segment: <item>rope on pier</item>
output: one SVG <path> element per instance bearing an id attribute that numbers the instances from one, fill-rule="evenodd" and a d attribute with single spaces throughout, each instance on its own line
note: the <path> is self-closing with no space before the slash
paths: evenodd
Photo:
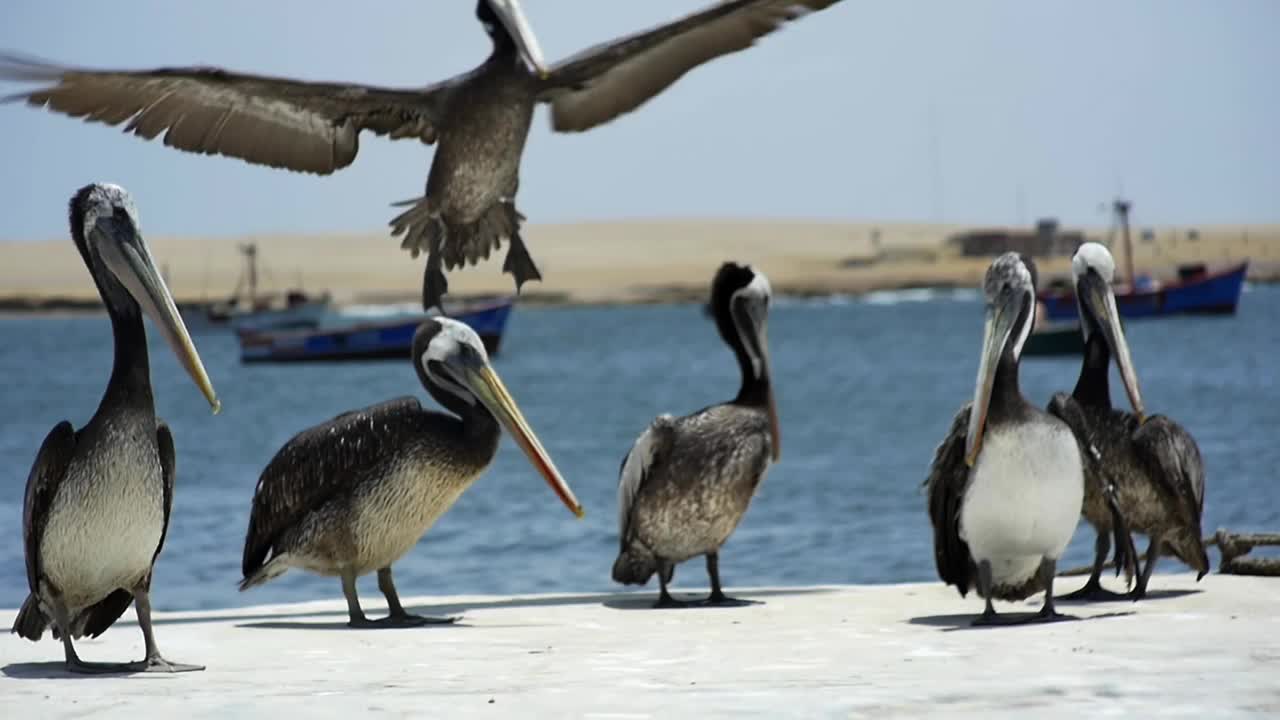
<path id="1" fill-rule="evenodd" d="M 1248 553 L 1256 546 L 1280 546 L 1280 533 L 1232 533 L 1220 528 L 1216 533 L 1203 539 L 1205 546 L 1216 546 L 1220 552 L 1219 574 L 1227 574 L 1280 577 L 1280 557 L 1247 557 Z M 1091 574 L 1092 564 L 1060 572 L 1058 576 L 1078 576 Z M 1114 568 L 1114 561 L 1109 561 L 1104 565 L 1104 569 Z M 1140 560 L 1146 563 L 1145 553 Z"/>

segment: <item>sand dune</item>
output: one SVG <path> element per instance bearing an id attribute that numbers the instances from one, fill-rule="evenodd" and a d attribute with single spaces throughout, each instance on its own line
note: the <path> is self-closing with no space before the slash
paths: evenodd
<path id="1" fill-rule="evenodd" d="M 777 291 L 788 293 L 854 293 L 887 288 L 932 285 L 977 285 L 988 260 L 962 257 L 944 241 L 961 226 L 915 223 L 712 220 L 654 220 L 527 226 L 526 238 L 546 280 L 525 286 L 529 300 L 581 302 L 649 302 L 702 296 L 715 267 L 727 258 L 754 263 L 768 273 Z M 419 297 L 423 259 L 411 260 L 394 239 L 381 230 L 366 233 L 307 236 L 272 235 L 232 238 L 148 237 L 153 254 L 166 271 L 174 294 L 181 299 L 220 298 L 233 290 L 242 267 L 236 244 L 251 241 L 259 244 L 263 289 L 279 289 L 300 283 L 311 290 L 329 289 L 338 303 L 410 301 Z M 1136 266 L 1164 276 L 1173 275 L 1178 262 L 1204 262 L 1213 267 L 1251 257 L 1251 278 L 1263 280 L 1280 278 L 1280 225 L 1199 227 L 1199 240 L 1189 240 L 1186 228 L 1156 228 L 1153 240 L 1135 240 Z M 60 240 L 0 243 L 0 299 L 94 298 L 96 293 L 71 242 Z M 504 249 L 479 267 L 449 274 L 452 292 L 457 296 L 510 292 L 510 277 L 500 273 Z M 1064 257 L 1040 261 L 1042 272 L 1050 276 L 1069 271 Z M 1087 233 L 1100 238 L 1105 229 L 1094 228 Z"/>

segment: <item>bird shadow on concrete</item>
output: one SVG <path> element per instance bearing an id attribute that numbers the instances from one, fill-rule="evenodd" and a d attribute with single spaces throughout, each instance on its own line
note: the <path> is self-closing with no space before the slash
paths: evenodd
<path id="1" fill-rule="evenodd" d="M 316 621 L 312 622 L 283 620 L 268 620 L 257 622 L 236 623 L 237 628 L 266 629 L 329 630 L 341 630 L 351 632 L 400 630 L 405 632 L 458 627 L 471 627 L 460 617 L 455 616 L 450 619 L 446 618 L 433 617 L 431 622 L 420 625 L 397 626 L 393 625 L 351 628 L 346 620 L 334 621 Z M 346 616 L 345 612 L 335 614 Z M 313 617 L 321 615 L 317 612 Z M 287 616 L 274 616 L 278 618 Z"/>
<path id="2" fill-rule="evenodd" d="M 1136 603 L 1130 597 L 1122 596 L 1102 600 L 1074 599 L 1063 596 L 1055 597 L 1055 602 L 1061 605 L 1069 605 L 1075 607 L 1093 605 L 1132 604 Z M 1148 590 L 1144 597 L 1136 602 L 1157 601 L 1179 598 L 1204 592 L 1204 590 L 1198 589 L 1178 589 Z"/>
<path id="3" fill-rule="evenodd" d="M 998 615 L 1006 624 L 983 626 L 974 626 L 973 622 L 980 614 L 974 613 L 921 616 L 911 618 L 905 621 L 908 624 L 937 627 L 942 631 L 974 630 L 978 631 L 1052 625 L 1057 623 L 1041 623 L 1023 622 L 1035 617 L 1038 612 L 1003 612 Z M 1135 615 L 1136 611 L 1112 612 L 1086 616 L 1066 615 L 1056 622 L 1083 622 Z"/>
<path id="4" fill-rule="evenodd" d="M 682 593 L 672 593 L 673 599 L 687 604 L 661 608 L 655 607 L 658 595 L 653 591 L 639 591 L 616 593 L 603 597 L 600 604 L 611 609 L 620 610 L 704 610 L 710 612 L 718 610 L 731 610 L 739 608 L 766 604 L 765 600 L 757 598 L 803 595 L 833 592 L 826 588 L 798 588 L 786 589 L 773 589 L 744 590 L 740 593 L 730 593 L 730 602 L 709 605 L 706 601 L 710 593 L 709 589 L 700 592 Z"/>
<path id="5" fill-rule="evenodd" d="M 458 616 L 470 611 L 492 609 L 549 607 L 579 605 L 597 605 L 624 610 L 651 609 L 656 599 L 656 591 L 589 593 L 573 595 L 500 598 L 489 600 L 482 599 L 471 602 L 426 603 L 405 607 L 409 613 L 432 616 Z M 300 610 L 296 612 L 271 612 L 257 613 L 235 612 L 206 614 L 184 617 L 156 617 L 155 625 L 173 625 L 228 622 L 240 627 L 278 629 L 324 629 L 360 631 L 347 627 L 347 609 L 335 607 L 331 610 Z M 751 601 L 757 598 L 834 592 L 832 588 L 791 588 L 787 589 L 744 590 L 732 595 L 738 599 Z M 385 607 L 370 603 L 365 606 L 366 614 L 375 618 L 387 613 Z M 465 618 L 450 625 L 427 625 L 426 628 L 468 627 Z M 122 619 L 115 625 L 119 627 L 136 626 L 136 621 Z M 704 600 L 709 591 L 693 594 L 693 600 Z M 707 606 L 707 610 L 716 610 L 716 606 Z M 718 609 L 734 609 L 731 605 Z M 412 631 L 420 628 L 403 628 Z"/>
<path id="6" fill-rule="evenodd" d="M 155 675 L 155 673 L 145 673 L 141 671 L 94 674 L 72 672 L 68 670 L 63 660 L 56 661 L 11 663 L 0 669 L 0 673 L 9 678 L 24 680 L 51 679 L 76 679 L 119 678 L 124 676 L 148 674 Z"/>

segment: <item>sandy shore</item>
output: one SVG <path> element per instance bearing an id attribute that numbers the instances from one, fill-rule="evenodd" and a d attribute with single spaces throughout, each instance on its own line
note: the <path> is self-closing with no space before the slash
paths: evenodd
<path id="1" fill-rule="evenodd" d="M 685 220 L 529 225 L 525 235 L 546 280 L 525 286 L 529 301 L 594 303 L 663 301 L 702 298 L 714 269 L 727 258 L 753 263 L 767 272 L 777 291 L 790 294 L 858 293 L 881 289 L 928 286 L 976 286 L 989 260 L 962 257 L 944 241 L 960 226 L 911 223 L 830 223 L 787 221 Z M 299 284 L 313 290 L 329 289 L 339 303 L 402 302 L 419 298 L 423 259 L 411 260 L 395 238 L 377 230 L 362 234 L 309 236 L 258 236 L 239 238 L 148 238 L 154 255 L 167 271 L 171 288 L 179 299 L 221 298 L 233 290 L 242 266 L 236 243 L 258 242 L 265 290 Z M 1280 279 L 1280 226 L 1198 227 L 1199 240 L 1189 241 L 1185 228 L 1156 229 L 1154 239 L 1136 242 L 1136 266 L 1164 276 L 1174 275 L 1180 262 L 1204 262 L 1214 268 L 1250 257 L 1253 280 Z M 69 240 L 0 243 L 0 300 L 97 297 Z M 505 248 L 482 266 L 450 274 L 451 290 L 458 296 L 511 292 L 511 278 L 500 273 Z M 1042 261 L 1040 270 L 1048 277 L 1068 273 L 1067 258 Z"/>
<path id="2" fill-rule="evenodd" d="M 990 629 L 967 628 L 981 601 L 961 598 L 940 583 L 791 589 L 735 589 L 733 594 L 763 602 L 749 607 L 650 610 L 653 594 L 506 597 L 425 597 L 406 603 L 414 612 L 463 616 L 458 625 L 402 630 L 347 630 L 341 601 L 211 612 L 160 614 L 158 642 L 173 660 L 208 664 L 205 673 L 82 678 L 63 673 L 58 643 L 2 639 L 0 697 L 12 718 L 279 717 L 301 711 L 305 717 L 543 717 L 630 718 L 715 717 L 1063 717 L 1276 717 L 1280 712 L 1280 587 L 1275 579 L 1212 575 L 1197 584 L 1189 575 L 1160 575 L 1152 583 L 1154 597 L 1139 603 L 1063 607 L 1081 619 L 1075 622 Z M 96 641 L 80 641 L 81 656 L 92 661 L 140 658 L 142 642 L 136 624 L 122 622 Z M 14 611 L 0 611 L 0 624 L 11 624 Z M 369 592 L 366 610 L 382 612 Z M 1002 610 L 1033 610 L 1035 602 Z"/>

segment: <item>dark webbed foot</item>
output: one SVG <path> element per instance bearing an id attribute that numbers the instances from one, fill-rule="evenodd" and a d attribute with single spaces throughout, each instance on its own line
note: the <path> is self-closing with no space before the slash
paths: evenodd
<path id="1" fill-rule="evenodd" d="M 171 673 L 202 671 L 206 669 L 203 665 L 186 664 L 171 662 L 157 654 L 145 660 L 132 664 L 134 671 L 140 672 Z"/>
<path id="2" fill-rule="evenodd" d="M 722 592 L 715 591 L 702 603 L 707 606 L 722 607 L 742 607 L 759 604 L 758 601 L 740 599 L 727 596 Z"/>
<path id="3" fill-rule="evenodd" d="M 77 657 L 66 660 L 66 669 L 70 672 L 81 674 L 114 674 L 133 673 L 142 670 L 142 666 L 146 661 L 135 663 L 106 663 L 81 661 Z"/>
<path id="4" fill-rule="evenodd" d="M 1077 620 L 1077 617 L 1060 613 L 1051 607 L 1046 607 L 1034 615 L 1018 620 L 1016 624 L 1035 624 Z"/>
<path id="5" fill-rule="evenodd" d="M 984 612 L 973 620 L 970 626 L 977 627 L 988 627 L 1003 626 L 1017 624 L 1017 620 L 997 613 L 989 605 Z"/>
<path id="6" fill-rule="evenodd" d="M 363 629 L 377 629 L 418 627 L 428 625 L 445 625 L 455 623 L 458 618 L 454 617 L 441 618 L 407 614 L 393 615 L 373 620 L 366 618 L 354 618 L 348 621 L 348 627 Z"/>
<path id="7" fill-rule="evenodd" d="M 1077 590 L 1057 598 L 1058 600 L 1068 602 L 1111 602 L 1132 599 L 1132 593 L 1118 593 L 1105 589 L 1098 583 L 1090 582 Z"/>
<path id="8" fill-rule="evenodd" d="M 698 604 L 694 602 L 678 600 L 663 592 L 653 606 L 655 609 L 668 608 L 686 608 Z"/>
<path id="9" fill-rule="evenodd" d="M 542 277 L 532 258 L 529 254 L 523 241 L 517 233 L 511 237 L 507 255 L 504 261 L 503 271 L 513 275 L 517 293 L 519 293 L 523 284 L 531 280 L 542 280 Z"/>

